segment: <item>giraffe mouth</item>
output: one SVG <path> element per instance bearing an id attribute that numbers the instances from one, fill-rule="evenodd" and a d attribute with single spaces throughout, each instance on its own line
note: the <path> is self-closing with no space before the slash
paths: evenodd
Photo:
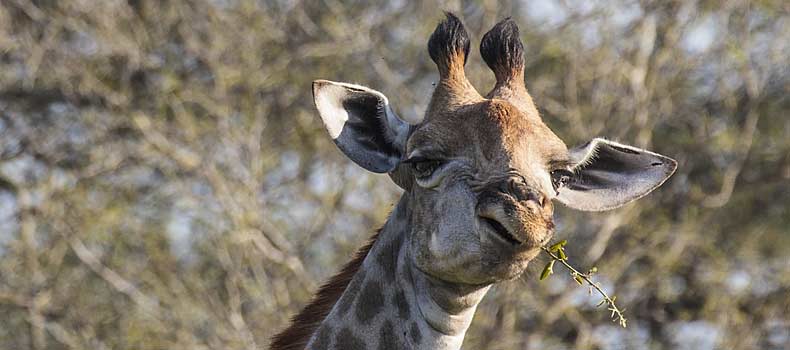
<path id="1" fill-rule="evenodd" d="M 494 232 L 499 237 L 512 245 L 517 246 L 523 243 L 519 240 L 508 231 L 506 227 L 496 220 L 488 217 L 481 216 L 481 218 Z"/>

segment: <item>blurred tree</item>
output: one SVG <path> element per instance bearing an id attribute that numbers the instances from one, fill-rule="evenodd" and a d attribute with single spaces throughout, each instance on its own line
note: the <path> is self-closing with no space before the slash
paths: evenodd
<path id="1" fill-rule="evenodd" d="M 424 46 L 443 9 L 460 14 L 476 42 L 497 20 L 512 15 L 520 25 L 527 48 L 527 85 L 551 128 L 571 144 L 599 135 L 634 143 L 678 158 L 681 167 L 668 184 L 645 200 L 607 214 L 584 214 L 560 209 L 558 237 L 570 239 L 569 254 L 582 265 L 598 265 L 602 282 L 626 309 L 630 328 L 620 329 L 594 308 L 597 299 L 568 279 L 555 277 L 539 284 L 540 260 L 523 278 L 494 288 L 478 311 L 464 347 L 470 349 L 786 348 L 790 342 L 790 211 L 790 100 L 790 17 L 784 1 L 639 1 L 415 2 L 188 1 L 47 1 L 5 0 L 0 3 L 0 349 L 146 349 L 261 348 L 384 219 L 398 193 L 387 177 L 368 175 L 345 160 L 326 137 L 312 107 L 310 81 L 320 78 L 359 82 L 386 92 L 404 114 L 422 114 L 436 76 Z M 468 66 L 470 79 L 483 91 L 494 80 L 475 51 Z"/>

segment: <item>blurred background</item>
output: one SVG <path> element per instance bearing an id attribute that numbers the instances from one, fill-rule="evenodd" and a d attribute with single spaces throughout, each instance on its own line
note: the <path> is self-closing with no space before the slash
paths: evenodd
<path id="1" fill-rule="evenodd" d="M 428 37 L 448 9 L 463 19 L 474 42 L 466 72 L 480 91 L 487 91 L 495 82 L 476 49 L 482 34 L 504 17 L 514 17 L 526 46 L 527 86 L 550 127 L 571 146 L 599 135 L 656 151 L 678 159 L 679 170 L 665 185 L 639 202 L 607 213 L 581 213 L 558 207 L 558 239 L 568 239 L 571 262 L 581 269 L 598 266 L 598 279 L 625 310 L 629 328 L 620 328 L 562 268 L 545 282 L 537 279 L 546 258 L 538 259 L 520 279 L 495 286 L 479 308 L 463 349 L 787 349 L 790 345 L 790 6 L 787 1 L 610 1 L 558 0 L 536 1 L 236 1 L 228 0 L 154 1 L 1 0 L 0 5 L 0 349 L 262 349 L 312 295 L 383 222 L 401 192 L 385 175 L 371 175 L 346 160 L 323 130 L 312 103 L 310 81 L 320 78 L 364 84 L 387 94 L 400 115 L 422 115 L 438 76 L 425 48 Z"/>

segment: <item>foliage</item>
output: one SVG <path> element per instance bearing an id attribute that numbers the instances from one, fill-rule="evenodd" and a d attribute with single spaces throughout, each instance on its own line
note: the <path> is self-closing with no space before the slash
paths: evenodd
<path id="1" fill-rule="evenodd" d="M 540 280 L 546 279 L 549 275 L 553 274 L 553 265 L 558 261 L 570 271 L 570 276 L 580 285 L 584 285 L 585 281 L 589 286 L 589 295 L 595 289 L 603 299 L 595 306 L 598 307 L 607 304 L 607 310 L 611 312 L 610 317 L 625 329 L 627 326 L 627 319 L 623 316 L 623 311 L 615 304 L 616 296 L 610 297 L 601 287 L 600 283 L 597 283 L 592 280 L 592 275 L 598 271 L 596 267 L 591 268 L 587 273 L 583 273 L 575 268 L 568 262 L 568 258 L 563 247 L 567 244 L 567 240 L 563 240 L 548 247 L 541 248 L 551 259 L 548 264 L 544 267 L 543 271 L 540 276 Z"/>

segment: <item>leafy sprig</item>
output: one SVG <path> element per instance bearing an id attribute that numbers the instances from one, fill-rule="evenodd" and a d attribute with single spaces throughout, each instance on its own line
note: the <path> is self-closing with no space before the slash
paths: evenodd
<path id="1" fill-rule="evenodd" d="M 567 255 L 564 250 L 568 240 L 562 240 L 548 247 L 540 248 L 549 255 L 551 259 L 544 268 L 540 276 L 540 280 L 544 280 L 549 276 L 554 273 L 553 268 L 555 263 L 558 261 L 568 269 L 572 278 L 581 286 L 586 282 L 589 286 L 591 295 L 593 288 L 602 296 L 602 300 L 597 304 L 597 308 L 603 305 L 607 305 L 607 309 L 611 312 L 610 316 L 614 322 L 618 322 L 624 329 L 627 325 L 627 321 L 623 314 L 624 310 L 617 307 L 615 303 L 616 296 L 611 297 L 601 288 L 600 284 L 592 280 L 592 276 L 597 272 L 597 268 L 593 267 L 586 273 L 581 272 L 569 264 Z"/>

